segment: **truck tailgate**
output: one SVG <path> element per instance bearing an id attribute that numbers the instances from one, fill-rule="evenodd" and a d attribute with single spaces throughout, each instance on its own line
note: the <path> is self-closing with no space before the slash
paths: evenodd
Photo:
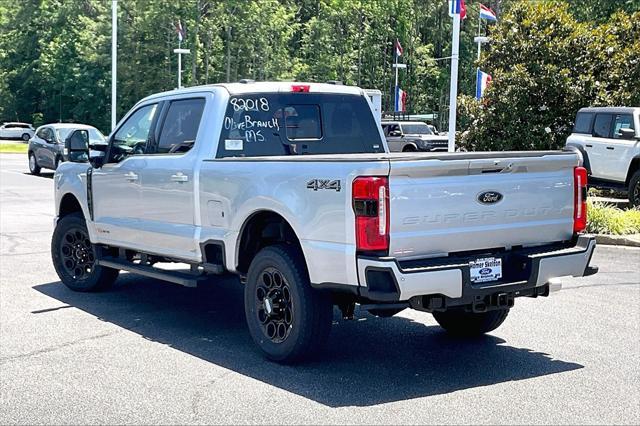
<path id="1" fill-rule="evenodd" d="M 573 232 L 574 186 L 574 167 L 580 165 L 576 154 L 565 152 L 547 153 L 537 155 L 511 156 L 486 154 L 482 155 L 449 154 L 437 157 L 390 159 L 390 256 L 406 259 L 433 256 L 441 256 L 456 252 L 538 245 L 571 239 Z"/>

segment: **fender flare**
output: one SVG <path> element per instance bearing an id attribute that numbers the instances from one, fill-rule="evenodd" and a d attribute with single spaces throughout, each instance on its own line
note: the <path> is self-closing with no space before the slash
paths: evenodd
<path id="1" fill-rule="evenodd" d="M 292 231 L 301 249 L 306 263 L 306 254 L 299 235 L 300 235 L 296 227 L 295 223 L 290 216 L 277 209 L 271 208 L 261 208 L 263 209 L 254 210 L 245 217 L 233 242 L 232 251 L 231 253 L 227 252 L 233 256 L 228 261 L 228 268 L 232 266 L 233 270 L 237 270 L 238 263 L 241 256 L 241 246 L 244 233 L 249 223 L 257 216 L 263 214 L 270 214 L 278 216 L 283 219 L 285 223 Z"/>
<path id="2" fill-rule="evenodd" d="M 420 151 L 420 150 L 416 144 L 415 142 L 408 142 L 403 145 L 402 149 L 403 153 L 405 149 L 406 148 L 410 146 L 416 151 Z"/>
<path id="3" fill-rule="evenodd" d="M 625 185 L 629 185 L 632 178 L 636 171 L 640 170 L 640 154 L 638 154 L 633 157 L 632 158 L 629 164 L 629 169 L 628 169 L 625 181 Z"/>

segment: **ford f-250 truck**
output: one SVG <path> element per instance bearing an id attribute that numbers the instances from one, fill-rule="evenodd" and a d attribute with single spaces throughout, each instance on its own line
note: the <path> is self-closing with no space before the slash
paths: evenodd
<path id="1" fill-rule="evenodd" d="M 106 153 L 89 153 L 82 129 L 66 139 L 69 161 L 61 165 L 55 175 L 56 225 L 52 240 L 52 260 L 61 281 L 73 290 L 98 291 L 112 284 L 121 270 L 191 286 L 216 274 L 237 274 L 244 285 L 246 318 L 251 337 L 269 359 L 287 363 L 315 353 L 328 338 L 334 304 L 347 317 L 352 317 L 355 303 L 378 317 L 390 316 L 408 307 L 432 313 L 442 328 L 462 336 L 490 332 L 503 322 L 517 297 L 545 296 L 560 287 L 559 277 L 590 275 L 598 269 L 589 265 L 596 244 L 593 238 L 583 234 L 586 223 L 586 173 L 578 153 L 572 151 L 476 153 L 390 153 L 363 90 L 355 87 L 321 84 L 247 82 L 188 88 L 150 96 L 137 103 L 112 132 Z M 186 271 L 163 266 L 168 262 L 187 264 Z"/>

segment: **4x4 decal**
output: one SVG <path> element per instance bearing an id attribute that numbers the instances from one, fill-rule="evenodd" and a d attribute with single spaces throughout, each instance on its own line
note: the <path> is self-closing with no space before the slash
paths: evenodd
<path id="1" fill-rule="evenodd" d="M 315 191 L 326 189 L 327 190 L 334 190 L 339 193 L 341 189 L 341 182 L 342 181 L 338 180 L 313 179 L 307 182 L 307 189 L 311 189 Z"/>

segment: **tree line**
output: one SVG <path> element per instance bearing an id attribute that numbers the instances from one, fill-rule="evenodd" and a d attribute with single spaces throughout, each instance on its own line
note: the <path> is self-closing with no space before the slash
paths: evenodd
<path id="1" fill-rule="evenodd" d="M 438 113 L 443 120 L 447 117 L 451 23 L 445 0 L 183 0 L 175 3 L 162 0 L 118 0 L 118 119 L 141 97 L 177 87 L 177 59 L 172 50 L 177 47 L 176 23 L 180 20 L 187 33 L 181 47 L 189 48 L 192 54 L 183 56 L 183 85 L 188 86 L 238 80 L 242 78 L 261 80 L 340 81 L 383 91 L 383 109 L 392 110 L 393 48 L 397 38 L 405 49 L 401 61 L 409 65 L 401 72 L 400 85 L 408 94 L 408 108 L 415 113 Z M 35 122 L 72 121 L 89 123 L 108 133 L 110 121 L 111 47 L 111 0 L 0 0 L 0 119 Z M 548 73 L 579 66 L 576 59 L 570 65 L 562 55 L 572 56 L 571 48 L 555 49 L 554 42 L 566 43 L 567 32 L 602 32 L 603 36 L 585 39 L 594 52 L 611 42 L 606 29 L 612 19 L 619 23 L 638 18 L 639 0 L 485 0 L 481 2 L 498 13 L 498 23 L 481 28 L 497 40 L 484 50 L 484 56 L 478 65 L 473 37 L 478 33 L 478 1 L 467 1 L 467 17 L 461 28 L 459 93 L 463 94 L 461 124 L 476 127 L 485 122 L 500 125 L 494 116 L 482 115 L 482 109 L 497 108 L 501 96 L 511 97 L 516 92 L 498 92 L 499 87 L 522 84 L 516 77 L 506 77 L 515 69 L 534 76 L 542 65 L 555 65 Z M 496 75 L 483 104 L 463 98 L 475 92 L 475 67 Z M 636 25 L 619 28 L 632 31 L 620 45 L 638 40 Z M 495 130 L 485 134 L 474 127 L 469 144 L 477 137 L 496 136 Z M 589 72 L 599 72 L 595 55 Z M 517 34 L 508 32 L 523 25 L 528 29 Z M 529 55 L 544 46 L 544 54 Z M 576 78 L 578 72 L 568 73 L 566 79 Z M 560 13 L 562 22 L 551 19 Z M 618 81 L 630 82 L 623 74 Z M 497 138 L 510 136 L 497 132 Z M 543 45 L 546 36 L 551 46 Z"/>

